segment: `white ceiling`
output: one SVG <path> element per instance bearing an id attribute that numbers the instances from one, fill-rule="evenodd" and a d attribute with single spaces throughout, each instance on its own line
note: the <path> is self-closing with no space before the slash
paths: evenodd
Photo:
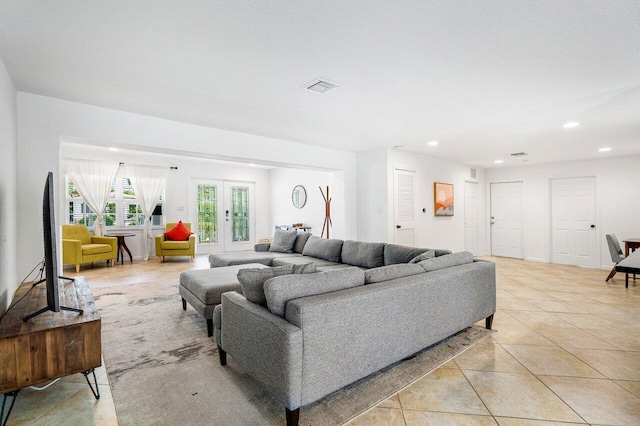
<path id="1" fill-rule="evenodd" d="M 479 167 L 495 167 L 494 159 L 505 159 L 503 166 L 635 154 L 640 153 L 640 2 L 636 0 L 530 0 L 476 1 L 406 0 L 180 1 L 3 0 L 0 4 L 0 54 L 18 90 L 154 116 L 339 149 L 358 151 L 402 145 L 404 149 Z M 319 77 L 338 83 L 342 87 L 321 95 L 299 89 Z M 527 151 L 529 163 L 508 157 L 511 152 Z M 561 128 L 567 121 L 579 121 L 583 125 L 570 129 Z M 608 154 L 596 152 L 603 145 L 613 148 Z M 441 143 L 433 149 L 425 144 L 434 139 Z"/>

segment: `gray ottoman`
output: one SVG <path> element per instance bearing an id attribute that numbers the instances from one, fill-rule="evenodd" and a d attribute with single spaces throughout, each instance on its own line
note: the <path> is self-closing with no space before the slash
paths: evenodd
<path id="1" fill-rule="evenodd" d="M 222 292 L 235 291 L 242 294 L 241 287 L 237 279 L 237 274 L 240 269 L 251 268 L 265 268 L 269 267 L 259 263 L 248 264 L 220 267 L 209 269 L 189 271 L 180 274 L 179 283 L 179 293 L 182 298 L 183 309 L 186 310 L 187 306 L 187 302 L 206 320 L 208 336 L 213 336 L 213 311 L 215 306 L 220 304 Z"/>

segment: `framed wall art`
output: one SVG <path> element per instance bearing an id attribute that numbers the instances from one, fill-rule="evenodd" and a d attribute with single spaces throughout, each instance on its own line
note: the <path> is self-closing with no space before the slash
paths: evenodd
<path id="1" fill-rule="evenodd" d="M 439 217 L 448 217 L 454 215 L 454 184 L 434 182 L 434 216 Z"/>

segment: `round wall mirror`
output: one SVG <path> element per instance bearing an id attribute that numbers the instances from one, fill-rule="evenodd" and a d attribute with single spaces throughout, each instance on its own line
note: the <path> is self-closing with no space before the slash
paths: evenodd
<path id="1" fill-rule="evenodd" d="M 300 209 L 304 207 L 306 203 L 307 196 L 305 188 L 301 185 L 296 185 L 298 186 L 295 186 L 292 192 L 292 202 L 293 204 L 296 208 Z"/>

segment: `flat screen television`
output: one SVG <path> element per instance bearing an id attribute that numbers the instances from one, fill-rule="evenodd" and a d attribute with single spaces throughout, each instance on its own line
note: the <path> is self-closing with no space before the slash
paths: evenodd
<path id="1" fill-rule="evenodd" d="M 45 184 L 42 204 L 43 214 L 43 235 L 45 259 L 44 264 L 45 278 L 37 283 L 46 282 L 46 290 L 47 306 L 23 318 L 25 322 L 38 315 L 48 311 L 58 312 L 62 310 L 74 311 L 82 314 L 83 310 L 60 306 L 59 291 L 59 278 L 73 280 L 72 278 L 62 277 L 58 276 L 56 229 L 54 201 L 54 190 L 53 173 L 49 171 Z"/>

